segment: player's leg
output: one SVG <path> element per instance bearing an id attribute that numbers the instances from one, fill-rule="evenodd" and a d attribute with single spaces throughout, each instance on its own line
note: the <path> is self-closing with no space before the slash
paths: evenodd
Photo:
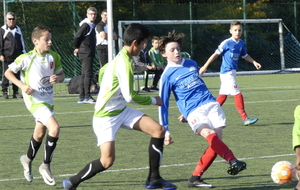
<path id="1" fill-rule="evenodd" d="M 47 133 L 44 149 L 44 157 L 43 162 L 40 166 L 39 168 L 39 172 L 42 176 L 45 183 L 52 186 L 56 185 L 53 175 L 50 168 L 50 164 L 51 164 L 55 148 L 56 148 L 57 142 L 59 138 L 60 128 L 53 115 L 55 113 L 47 107 L 43 107 L 38 110 L 38 112 L 40 112 L 35 114 L 36 120 L 38 121 L 39 125 L 42 125 L 48 129 L 48 135 Z"/>
<path id="2" fill-rule="evenodd" d="M 231 167 L 235 163 L 236 159 L 233 153 L 228 147 L 222 140 L 222 131 L 226 124 L 225 123 L 226 120 L 225 115 L 219 104 L 215 102 L 212 102 L 200 107 L 191 113 L 188 117 L 188 121 L 191 127 L 195 134 L 200 135 L 206 139 L 209 144 L 209 147 L 200 160 L 199 164 L 201 168 L 207 169 L 213 160 L 214 158 L 214 152 L 223 158 L 231 164 Z M 229 174 L 236 175 L 240 171 L 246 168 L 246 163 L 238 161 L 238 164 L 243 163 L 244 166 L 241 168 L 237 168 L 238 171 L 232 171 L 228 171 Z M 198 173 L 199 176 L 202 173 Z"/>
<path id="3" fill-rule="evenodd" d="M 27 152 L 27 154 L 20 157 L 20 161 L 23 167 L 24 173 L 24 177 L 25 177 L 27 181 L 31 182 L 33 180 L 32 167 L 32 162 L 34 159 L 42 143 L 43 138 L 46 133 L 46 127 L 42 124 L 40 122 L 36 122 L 34 132 L 31 138 Z"/>
<path id="4" fill-rule="evenodd" d="M 4 99 L 8 99 L 8 93 L 9 81 L 5 76 L 4 74 L 5 72 L 8 68 L 8 63 L 9 62 L 6 61 L 2 62 L 2 86 L 3 97 Z"/>
<path id="5" fill-rule="evenodd" d="M 80 183 L 89 179 L 96 175 L 96 174 L 101 172 L 107 169 L 112 166 L 115 159 L 115 141 L 110 141 L 112 142 L 107 142 L 101 145 L 100 146 L 101 158 L 99 159 L 94 160 L 87 164 L 79 173 L 72 177 L 67 179 L 63 180 L 63 188 L 66 190 L 71 190 L 76 188 Z"/>
<path id="6" fill-rule="evenodd" d="M 222 106 L 225 102 L 227 98 L 227 95 L 221 94 L 220 93 L 216 99 L 217 102 Z"/>
<path id="7" fill-rule="evenodd" d="M 80 54 L 79 53 L 79 57 L 81 64 L 81 74 L 79 82 L 79 95 L 78 104 L 84 104 L 85 94 L 84 85 L 85 73 L 84 69 L 86 68 L 84 66 L 85 62 L 85 58 L 82 58 Z"/>
<path id="8" fill-rule="evenodd" d="M 300 134 L 300 107 L 299 105 L 295 108 L 294 113 L 294 122 L 292 134 L 292 140 L 293 144 L 292 145 L 293 149 L 295 152 L 296 160 L 295 164 L 296 176 L 298 179 L 298 183 L 295 189 L 296 190 L 300 190 Z"/>
<path id="9" fill-rule="evenodd" d="M 244 101 L 242 93 L 237 93 L 239 94 L 234 95 L 234 98 L 235 106 L 242 119 L 243 122 L 241 123 L 245 126 L 251 125 L 257 122 L 258 120 L 258 118 L 254 118 L 248 117 L 248 116 L 245 110 Z"/>
<path id="10" fill-rule="evenodd" d="M 163 69 L 160 69 L 156 68 L 156 70 L 154 72 L 155 75 L 154 76 L 153 82 L 151 88 L 153 90 L 159 90 L 157 87 L 159 81 L 163 72 Z"/>
<path id="11" fill-rule="evenodd" d="M 96 102 L 91 96 L 90 91 L 91 84 L 93 72 L 92 70 L 93 66 L 93 62 L 94 58 L 93 56 L 89 56 L 84 59 L 84 63 L 82 65 L 83 68 L 82 71 L 84 75 L 83 82 L 84 95 L 85 99 L 84 99 L 83 103 L 88 104 L 92 104 Z"/>
<path id="12" fill-rule="evenodd" d="M 150 92 L 150 89 L 148 87 L 148 83 L 149 71 L 147 70 L 148 71 L 144 71 L 144 88 L 142 90 L 146 92 Z"/>
<path id="13" fill-rule="evenodd" d="M 115 159 L 115 138 L 118 131 L 125 117 L 123 112 L 126 112 L 126 108 L 122 113 L 116 116 L 112 117 L 106 117 L 102 118 L 98 117 L 93 117 L 93 129 L 95 134 L 97 138 L 97 145 L 100 147 L 101 157 L 88 163 L 79 173 L 72 177 L 67 179 L 63 180 L 62 185 L 65 190 L 70 190 L 75 189 L 80 183 L 93 177 L 98 173 L 103 171 L 110 167 L 113 163 Z"/>
<path id="14" fill-rule="evenodd" d="M 150 117 L 146 115 L 144 115 L 134 124 L 133 129 L 149 134 L 151 137 L 149 145 L 149 158 L 150 168 L 148 178 L 147 178 L 145 187 L 148 189 L 155 189 L 160 188 L 168 190 L 178 189 L 177 188 L 174 184 L 164 180 L 161 176 L 159 170 L 160 164 L 162 157 L 163 153 L 164 139 L 165 130 L 163 126 L 162 126 L 153 119 Z"/>

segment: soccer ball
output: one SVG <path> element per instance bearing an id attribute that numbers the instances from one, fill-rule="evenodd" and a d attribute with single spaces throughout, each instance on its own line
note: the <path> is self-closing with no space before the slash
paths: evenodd
<path id="1" fill-rule="evenodd" d="M 273 181 L 277 184 L 282 184 L 291 183 L 295 177 L 295 172 L 293 164 L 287 161 L 280 161 L 276 163 L 275 163 L 273 167 L 272 168 L 271 173 L 271 177 Z"/>

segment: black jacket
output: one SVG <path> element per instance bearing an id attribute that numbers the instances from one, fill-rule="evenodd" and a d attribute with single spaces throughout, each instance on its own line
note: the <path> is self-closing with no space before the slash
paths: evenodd
<path id="1" fill-rule="evenodd" d="M 80 27 L 76 34 L 74 38 L 74 49 L 79 48 L 79 53 L 78 51 L 79 57 L 85 58 L 83 57 L 88 57 L 92 56 L 93 57 L 95 56 L 96 44 L 96 37 L 95 28 L 94 30 L 95 25 L 92 23 L 86 18 L 80 23 Z"/>
<path id="2" fill-rule="evenodd" d="M 26 53 L 24 43 L 24 41 L 20 27 L 16 26 L 15 27 L 14 29 L 10 29 L 7 25 L 5 25 L 0 28 L 0 55 L 2 55 L 4 56 L 6 61 L 12 61 L 18 57 L 20 55 L 24 53 Z M 14 32 L 14 36 L 13 34 Z"/>

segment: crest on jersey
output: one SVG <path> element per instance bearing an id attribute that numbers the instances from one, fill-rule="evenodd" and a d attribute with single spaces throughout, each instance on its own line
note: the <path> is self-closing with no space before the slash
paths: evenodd
<path id="1" fill-rule="evenodd" d="M 50 62 L 50 69 L 53 69 L 54 66 L 54 62 Z"/>
<path id="2" fill-rule="evenodd" d="M 191 66 L 189 70 L 190 71 L 196 70 L 197 69 L 193 66 Z"/>

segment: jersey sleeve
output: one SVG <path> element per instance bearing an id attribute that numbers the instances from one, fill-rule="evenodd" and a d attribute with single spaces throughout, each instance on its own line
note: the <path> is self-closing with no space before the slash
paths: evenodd
<path id="1" fill-rule="evenodd" d="M 241 52 L 241 57 L 244 58 L 248 55 L 247 52 L 246 44 L 243 42 L 243 44 Z"/>
<path id="2" fill-rule="evenodd" d="M 168 124 L 168 117 L 169 113 L 168 111 L 169 107 L 169 103 L 171 88 L 172 88 L 170 84 L 169 79 L 165 76 L 167 75 L 162 75 L 160 83 L 160 89 L 159 94 L 161 98 L 162 102 L 163 105 L 158 107 L 159 115 L 159 121 L 161 125 L 165 127 L 166 131 L 169 131 Z M 167 71 L 166 69 L 165 72 Z"/>
<path id="3" fill-rule="evenodd" d="M 78 30 L 74 38 L 73 45 L 74 43 L 74 48 L 79 48 L 81 43 L 83 40 L 85 36 L 89 31 L 90 30 L 90 26 L 86 23 L 85 24 L 84 22 Z"/>
<path id="4" fill-rule="evenodd" d="M 17 57 L 13 63 L 9 64 L 8 68 L 9 67 L 14 73 L 18 73 L 17 72 L 22 70 L 25 71 L 26 71 L 28 66 L 26 64 L 26 60 L 25 62 L 27 55 L 28 54 L 21 54 L 21 55 Z"/>
<path id="5" fill-rule="evenodd" d="M 96 26 L 96 32 L 100 33 L 100 32 L 104 31 L 104 24 L 103 26 L 104 23 L 103 22 L 99 22 Z"/>
<path id="6" fill-rule="evenodd" d="M 123 96 L 126 101 L 131 103 L 145 105 L 156 104 L 156 100 L 155 99 L 148 96 L 143 96 L 139 95 L 134 91 L 133 87 L 134 81 L 133 82 L 134 76 L 133 74 L 132 63 L 128 61 L 118 61 L 117 65 L 116 66 L 116 75 L 118 78 L 121 90 Z"/>
<path id="7" fill-rule="evenodd" d="M 227 42 L 225 39 L 224 41 L 220 43 L 220 44 L 216 50 L 216 51 L 219 55 L 223 53 L 227 48 L 227 43 L 225 42 Z"/>

